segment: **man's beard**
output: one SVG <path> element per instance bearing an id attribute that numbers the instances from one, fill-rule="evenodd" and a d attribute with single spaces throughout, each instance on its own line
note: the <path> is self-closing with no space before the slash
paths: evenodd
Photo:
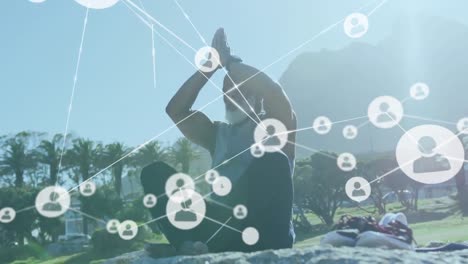
<path id="1" fill-rule="evenodd" d="M 242 111 L 239 107 L 235 106 L 235 109 L 231 110 L 226 108 L 226 112 L 225 117 L 226 121 L 231 124 L 237 124 L 250 117 L 247 115 L 249 115 L 253 112 L 249 106 L 250 105 L 253 109 L 256 99 L 255 97 L 247 97 L 247 102 L 244 100 L 241 101 L 236 103 L 245 111 Z"/>

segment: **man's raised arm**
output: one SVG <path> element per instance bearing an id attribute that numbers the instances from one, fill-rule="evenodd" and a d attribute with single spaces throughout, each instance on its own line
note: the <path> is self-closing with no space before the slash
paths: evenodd
<path id="1" fill-rule="evenodd" d="M 197 71 L 183 84 L 168 104 L 166 108 L 166 111 L 169 116 L 177 125 L 183 135 L 193 142 L 203 147 L 212 152 L 214 148 L 215 139 L 215 135 L 213 123 L 204 113 L 191 109 L 202 87 L 206 84 L 208 80 L 214 73 L 214 71 L 209 73 L 204 73 Z"/>

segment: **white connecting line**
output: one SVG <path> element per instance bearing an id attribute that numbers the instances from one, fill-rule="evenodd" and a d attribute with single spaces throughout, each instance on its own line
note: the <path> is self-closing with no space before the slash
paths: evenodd
<path id="1" fill-rule="evenodd" d="M 191 25 L 192 27 L 195 31 L 203 43 L 205 44 L 207 43 L 205 39 L 199 31 L 192 22 L 189 16 L 178 2 L 179 1 L 175 0 L 174 1 L 180 10 L 183 14 L 184 16 Z"/>
<path id="2" fill-rule="evenodd" d="M 415 159 L 416 160 L 411 160 L 401 165 L 382 175 L 373 180 L 366 185 L 364 186 L 367 186 L 374 182 L 379 180 L 389 175 L 398 170 L 411 164 L 417 160 Z M 435 147 L 433 151 L 437 151 L 439 148 L 444 146 L 449 143 L 456 138 L 461 134 L 463 134 L 463 131 L 459 133 L 450 138 L 443 142 L 437 145 L 437 147 Z M 452 159 L 461 161 L 461 159 L 450 158 Z M 462 161 L 466 162 L 468 161 L 464 160 Z"/>
<path id="3" fill-rule="evenodd" d="M 408 115 L 406 114 L 403 116 L 412 119 L 426 121 L 435 122 L 444 124 L 453 125 L 457 125 L 457 123 L 434 119 L 418 116 L 412 115 Z"/>
<path id="4" fill-rule="evenodd" d="M 78 188 L 83 184 L 91 180 L 100 174 L 134 153 L 149 143 L 155 140 L 192 116 L 195 113 L 193 113 L 176 123 L 172 125 L 149 140 L 145 142 L 117 160 L 112 163 L 89 178 L 78 185 L 68 190 L 69 193 L 74 190 Z M 333 24 L 321 31 L 310 39 L 300 45 L 273 62 L 267 66 L 262 70 L 251 76 L 239 84 L 235 87 L 231 88 L 227 93 L 236 88 L 242 85 L 260 73 L 266 70 L 308 44 L 322 35 L 329 31 L 340 23 L 344 21 L 342 18 L 341 20 Z M 158 21 L 149 15 L 143 10 L 136 5 L 130 0 L 121 1 L 126 4 L 125 1 L 144 14 L 151 20 L 170 34 L 177 39 L 186 46 L 196 52 L 196 50 L 173 32 Z M 248 148 L 217 166 L 218 167 L 223 165 L 251 148 Z M 198 110 L 201 110 L 223 97 L 224 94 L 219 96 Z M 139 16 L 149 27 L 151 27 L 153 32 L 157 33 L 152 26 L 130 8 L 133 12 Z M 381 4 L 369 13 L 369 16 L 374 12 L 388 0 L 384 0 Z M 370 4 L 366 4 L 366 5 L 358 9 L 360 10 L 367 7 Z M 202 178 L 203 174 L 194 179 Z M 80 55 L 82 50 L 80 46 Z M 87 15 L 85 20 L 87 23 Z"/>
<path id="5" fill-rule="evenodd" d="M 265 67 L 261 70 L 255 74 L 251 76 L 239 84 L 238 86 L 242 85 L 262 72 L 266 71 L 268 69 L 277 63 L 281 61 L 310 43 L 324 34 L 328 32 L 334 28 L 338 25 L 344 22 L 345 18 L 344 18 L 332 24 L 315 35 L 314 36 L 298 46 L 285 54 L 270 64 Z M 376 11 L 385 3 L 387 2 L 387 0 L 383 0 L 380 4 L 369 13 L 368 16 L 369 17 Z M 358 11 L 359 11 L 365 8 L 371 4 L 366 4 L 358 9 Z"/>
<path id="6" fill-rule="evenodd" d="M 108 223 L 102 219 L 97 218 L 88 214 L 78 210 L 71 207 L 70 207 L 67 209 L 73 211 L 82 215 L 98 222 L 100 222 L 104 224 Z"/>
<path id="7" fill-rule="evenodd" d="M 208 77 L 204 73 L 200 71 L 205 78 L 211 83 L 229 99 L 234 105 L 251 119 L 258 125 L 259 123 L 248 114 L 242 107 L 238 105 L 238 103 L 233 100 L 228 94 L 231 90 L 237 89 L 249 107 L 252 112 L 259 121 L 262 121 L 255 112 L 254 110 L 242 93 L 238 90 L 239 85 L 235 84 L 231 77 L 228 75 L 235 87 L 226 92 L 222 92 L 224 91 Z M 150 20 L 157 23 L 159 25 L 163 25 L 144 10 L 140 8 L 131 1 L 129 0 L 124 0 L 124 4 L 136 14 L 138 14 L 129 5 L 129 4 L 134 8 L 140 12 Z M 196 66 L 189 60 L 169 42 L 166 40 L 167 43 L 185 59 L 196 69 L 198 70 L 198 67 Z M 180 41 L 182 38 L 178 36 L 178 35 L 168 28 L 164 26 L 163 29 Z M 198 52 L 192 46 L 188 45 L 189 48 L 196 53 Z M 137 15 L 142 21 L 145 20 L 145 24 L 149 23 L 144 19 L 141 16 Z M 190 20 L 187 14 L 183 11 L 186 18 Z M 155 31 L 161 38 L 166 39 L 160 35 L 157 31 Z M 184 40 L 183 43 L 187 43 Z M 206 43 L 205 41 L 205 45 L 208 46 Z M 204 39 L 203 37 L 200 38 Z M 199 34 L 198 30 L 197 31 Z"/>
<path id="8" fill-rule="evenodd" d="M 87 26 L 89 10 L 89 7 L 87 7 L 82 29 L 81 40 L 79 48 L 77 63 L 76 64 L 74 77 L 73 82 L 72 91 L 69 104 L 66 122 L 65 129 L 63 136 L 62 150 L 60 156 L 58 168 L 58 172 L 62 171 L 61 170 L 63 158 L 65 152 L 65 148 L 67 137 L 69 127 L 69 123 L 75 94 L 76 84 L 77 86 L 78 74 L 80 65 L 83 46 L 84 40 L 85 35 Z M 57 180 L 58 182 L 58 177 Z"/>
<path id="9" fill-rule="evenodd" d="M 223 228 L 226 226 L 227 226 L 227 224 L 232 218 L 233 217 L 229 217 L 221 226 L 206 242 L 205 241 L 205 245 L 209 245 L 208 244 L 222 229 Z"/>
<path id="10" fill-rule="evenodd" d="M 155 48 L 154 31 L 154 24 L 148 25 L 150 24 L 146 24 L 151 28 L 152 49 L 152 53 L 153 79 L 153 87 L 156 91 L 156 52 Z M 146 9 L 143 4 L 141 0 L 139 0 L 139 2 L 143 10 L 146 11 Z"/>
<path id="11" fill-rule="evenodd" d="M 320 155 L 322 155 L 329 158 L 336 160 L 338 158 L 334 156 L 322 151 L 302 145 L 296 142 L 288 141 L 289 143 L 294 145 L 296 146 Z"/>
<path id="12" fill-rule="evenodd" d="M 230 89 L 229 91 L 225 92 L 213 81 L 202 72 L 200 71 L 201 74 L 217 89 L 221 92 L 240 110 L 248 117 L 259 126 L 259 122 L 252 117 L 240 106 L 228 95 L 229 92 L 235 88 Z M 194 69 L 198 70 L 197 66 L 195 65 L 186 57 L 169 41 L 157 31 L 154 31 L 154 28 L 151 29 L 162 39 L 175 51 L 191 65 L 195 68 Z M 127 3 L 123 2 L 140 20 L 148 26 L 149 26 L 149 23 L 142 17 L 131 8 Z"/>
<path id="13" fill-rule="evenodd" d="M 127 157 L 133 153 L 137 151 L 150 142 L 155 140 L 181 123 L 192 116 L 195 113 L 193 113 L 168 128 L 157 135 L 136 148 L 126 155 L 122 157 L 108 166 L 89 178 L 87 181 L 93 178 L 114 165 Z M 267 66 L 267 68 L 271 67 L 274 64 L 288 56 L 292 53 L 296 51 L 325 33 L 331 29 L 331 26 L 330 26 L 323 30 L 312 38 L 294 49 L 293 52 L 289 52 L 285 55 L 282 56 L 280 60 L 278 60 Z M 177 39 L 194 51 L 197 51 L 178 36 L 173 32 L 151 16 L 147 17 L 160 26 L 168 32 Z M 131 5 L 136 9 L 145 14 L 145 12 L 131 1 L 129 0 L 124 0 L 123 3 L 127 2 Z M 223 97 L 223 95 L 220 95 L 210 102 L 204 106 L 199 109 L 199 111 L 202 110 L 211 104 Z M 241 83 L 242 84 L 254 77 L 257 74 L 255 74 Z M 361 10 L 369 5 L 366 5 L 360 8 Z M 331 25 L 336 26 L 337 22 Z M 342 19 L 338 22 L 341 22 L 345 19 Z M 72 190 L 77 188 L 77 187 L 70 189 Z M 145 23 L 149 24 L 145 20 Z M 80 183 L 82 184 L 86 182 Z"/>
<path id="14" fill-rule="evenodd" d="M 279 135 L 288 134 L 296 132 L 298 132 L 302 131 L 315 129 L 319 127 L 320 125 L 318 126 L 312 126 L 298 129 L 294 130 L 285 131 L 285 132 L 276 133 L 275 135 Z M 368 116 L 361 116 L 359 117 L 358 117 L 342 120 L 334 122 L 330 122 L 329 124 L 330 126 L 335 124 L 344 123 L 348 122 L 365 118 L 368 118 Z"/>
<path id="15" fill-rule="evenodd" d="M 244 95 L 240 90 L 238 85 L 234 81 L 224 66 L 225 65 L 221 65 L 226 75 L 239 93 L 251 111 L 259 121 L 262 127 L 266 130 L 266 128 L 262 122 L 261 123 L 261 118 L 259 117 L 255 111 L 255 110 L 248 101 Z M 178 2 L 179 1 L 175 0 L 174 1 L 181 11 L 186 19 L 190 23 L 192 27 L 196 32 L 204 44 L 205 46 L 209 46 L 205 39 L 201 34 L 190 18 L 190 16 L 189 16 Z"/>

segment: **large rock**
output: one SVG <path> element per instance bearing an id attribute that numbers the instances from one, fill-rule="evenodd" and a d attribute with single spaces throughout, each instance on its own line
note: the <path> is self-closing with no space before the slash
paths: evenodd
<path id="1" fill-rule="evenodd" d="M 151 258 L 143 251 L 133 252 L 105 261 L 104 264 L 125 264 L 129 263 L 142 264 L 164 264 L 187 263 L 201 264 L 232 263 L 257 263 L 261 264 L 278 263 L 319 263 L 323 264 L 340 263 L 347 263 L 351 264 L 356 263 L 412 263 L 410 264 L 418 263 L 431 264 L 448 263 L 452 264 L 459 263 L 468 263 L 468 250 L 444 253 L 420 253 L 405 251 L 379 249 L 361 248 L 345 248 L 317 247 L 319 246 L 301 249 L 288 249 L 272 251 L 266 251 L 250 253 L 241 253 L 237 252 L 231 253 L 209 254 L 197 256 L 182 256 L 160 259 L 155 259 Z"/>

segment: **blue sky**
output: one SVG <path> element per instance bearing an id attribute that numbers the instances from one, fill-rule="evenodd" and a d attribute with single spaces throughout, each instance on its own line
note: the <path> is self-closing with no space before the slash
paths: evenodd
<path id="1" fill-rule="evenodd" d="M 168 101 L 178 88 L 194 71 L 193 67 L 163 41 L 156 36 L 156 89 L 153 84 L 151 49 L 151 31 L 121 2 L 111 8 L 102 10 L 90 10 L 73 107 L 70 119 L 70 130 L 78 135 L 106 142 L 117 140 L 132 145 L 140 144 L 163 131 L 172 124 L 165 114 L 164 109 Z M 48 0 L 40 4 L 35 4 L 25 0 L 5 0 L 0 2 L 0 30 L 1 34 L 0 51 L 0 134 L 13 133 L 23 130 L 33 130 L 59 134 L 64 130 L 86 8 L 71 0 Z M 246 62 L 261 69 L 296 47 L 330 25 L 364 5 L 370 4 L 363 12 L 368 12 L 381 2 L 377 0 L 300 0 L 282 1 L 260 0 L 178 0 L 202 35 L 210 42 L 215 29 L 222 26 L 226 29 L 232 50 Z M 374 44 L 391 33 L 392 26 L 401 15 L 413 16 L 421 14 L 445 17 L 468 25 L 468 18 L 465 11 L 468 5 L 465 0 L 390 0 L 371 16 L 369 33 L 359 40 Z M 150 14 L 196 49 L 204 45 L 173 0 L 141 0 Z M 340 25 L 266 70 L 275 79 L 279 79 L 290 61 L 302 52 L 342 48 L 354 40 L 347 39 Z M 202 106 L 221 94 L 213 85 L 207 85 L 202 92 L 196 106 Z M 223 119 L 224 114 L 222 101 L 220 100 L 206 108 L 205 112 L 214 119 Z M 165 36 L 191 61 L 195 53 L 183 45 L 160 28 L 154 27 Z M 173 128 L 159 138 L 163 141 L 172 141 L 181 134 Z M 223 74 L 219 72 L 213 80 L 221 86 Z M 139 0 L 131 0 L 139 5 Z"/>

